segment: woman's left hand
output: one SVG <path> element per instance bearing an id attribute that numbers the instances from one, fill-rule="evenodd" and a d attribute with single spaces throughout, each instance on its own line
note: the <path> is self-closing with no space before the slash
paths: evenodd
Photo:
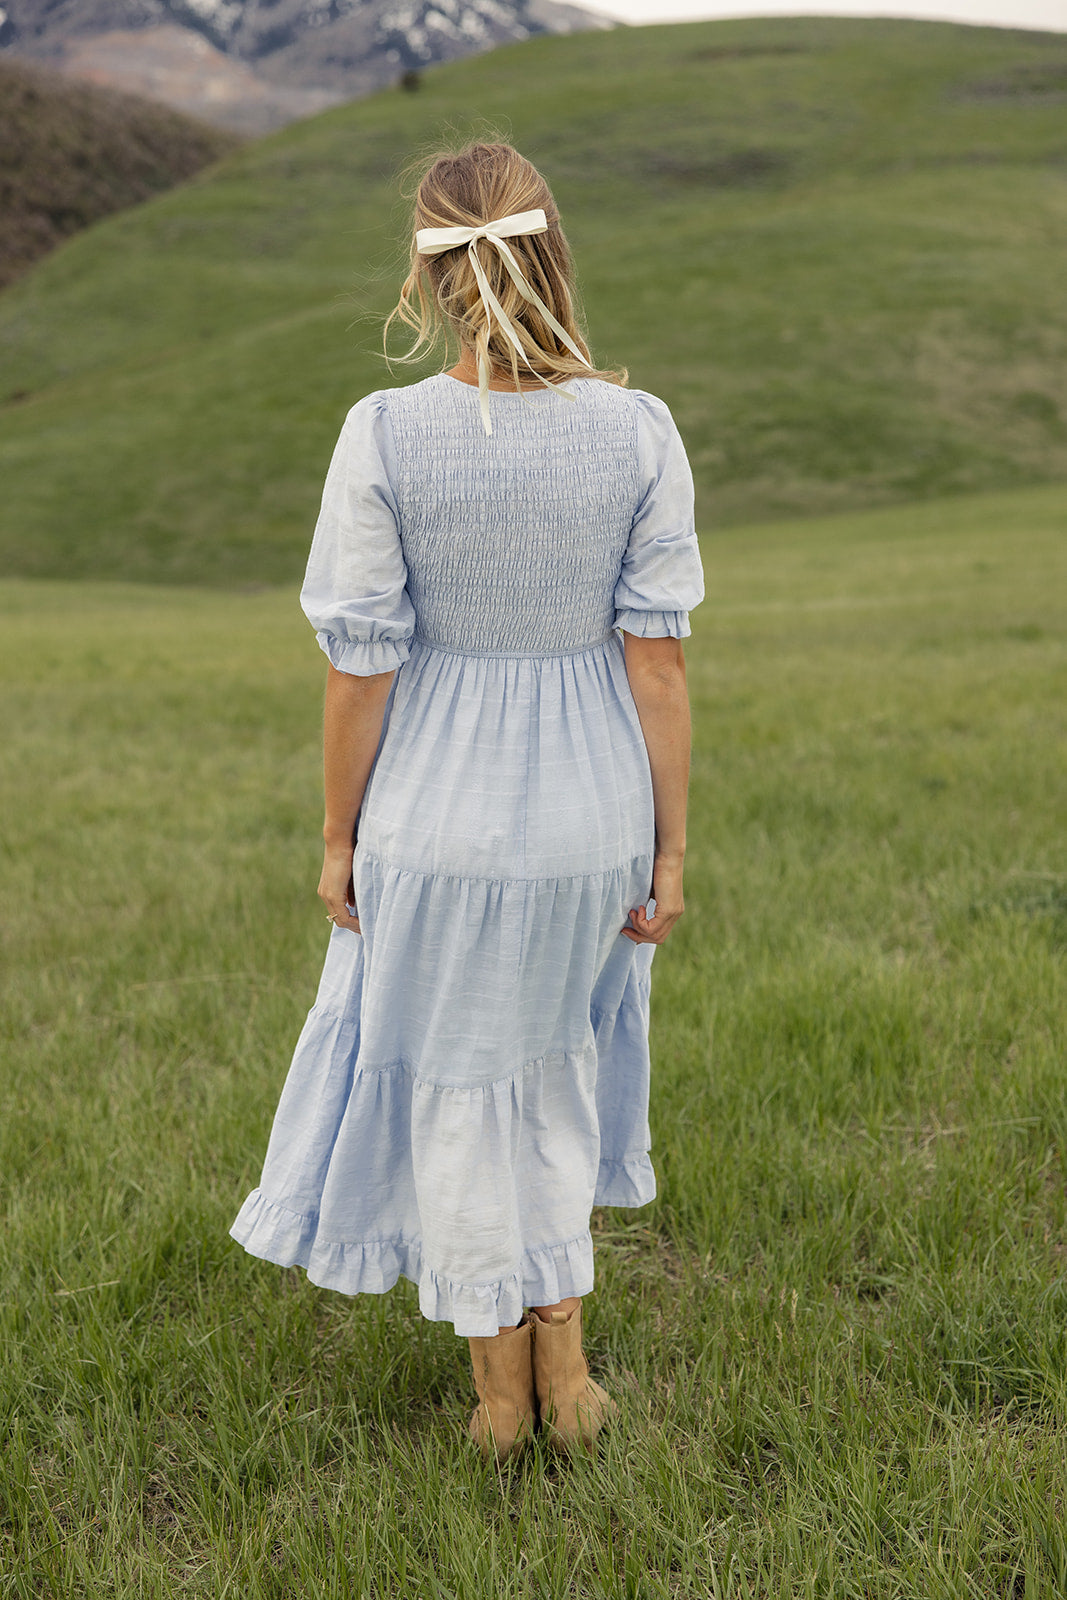
<path id="1" fill-rule="evenodd" d="M 352 872 L 352 849 L 351 845 L 340 847 L 327 845 L 325 849 L 323 866 L 317 893 L 327 909 L 330 921 L 337 927 L 349 929 L 357 934 L 362 933 L 354 903 L 355 899 Z"/>

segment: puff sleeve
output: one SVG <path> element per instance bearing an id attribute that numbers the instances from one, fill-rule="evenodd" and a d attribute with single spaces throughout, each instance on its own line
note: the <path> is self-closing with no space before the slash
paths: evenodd
<path id="1" fill-rule="evenodd" d="M 408 658 L 416 618 L 407 589 L 407 574 L 399 534 L 399 518 L 388 472 L 392 454 L 384 397 L 378 392 L 361 400 L 347 415 L 328 472 L 300 599 L 323 650 L 337 670 L 362 677 L 394 670 Z"/>
<path id="2" fill-rule="evenodd" d="M 637 391 L 634 395 L 638 405 L 637 428 L 639 499 L 615 592 L 615 627 L 640 637 L 688 637 L 690 630 L 688 614 L 704 597 L 702 568 L 695 530 L 693 481 L 684 447 L 667 405 L 653 396 Z"/>

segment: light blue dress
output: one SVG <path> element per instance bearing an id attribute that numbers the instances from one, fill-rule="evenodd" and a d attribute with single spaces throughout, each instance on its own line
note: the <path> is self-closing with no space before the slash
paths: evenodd
<path id="1" fill-rule="evenodd" d="M 494 434 L 483 432 L 476 389 L 444 375 L 368 396 L 349 412 L 329 470 L 301 599 L 323 649 L 337 669 L 363 676 L 398 669 L 358 826 L 353 882 L 363 935 L 336 928 L 274 1120 L 261 1181 L 230 1230 L 252 1255 L 305 1268 L 313 1282 L 349 1294 L 388 1291 L 402 1274 L 418 1285 L 421 1313 L 476 1337 L 520 1321 L 524 1307 L 587 1293 L 593 1288 L 592 1205 L 642 1206 L 656 1194 L 649 1137 L 648 1001 L 652 948 L 620 937 L 630 909 L 649 897 L 654 838 L 650 770 L 618 633 L 682 637 L 703 591 L 688 461 L 664 403 L 592 378 L 571 381 L 572 402 L 548 392 L 491 392 Z"/>

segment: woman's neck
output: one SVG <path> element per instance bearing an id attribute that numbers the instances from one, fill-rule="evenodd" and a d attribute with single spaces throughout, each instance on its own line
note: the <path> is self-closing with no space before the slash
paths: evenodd
<path id="1" fill-rule="evenodd" d="M 461 350 L 459 361 L 446 375 L 459 381 L 477 387 L 479 382 L 477 361 L 474 351 L 465 345 Z M 499 375 L 491 369 L 489 386 L 490 390 L 507 391 L 514 391 L 515 387 L 511 374 Z M 543 386 L 531 377 L 531 382 L 519 384 L 521 389 L 538 389 Z"/>

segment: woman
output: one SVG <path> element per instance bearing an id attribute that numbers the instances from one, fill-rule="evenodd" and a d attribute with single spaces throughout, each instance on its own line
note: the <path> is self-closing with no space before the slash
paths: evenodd
<path id="1" fill-rule="evenodd" d="M 323 976 L 280 1099 L 260 1187 L 247 1200 L 231 1231 L 248 1250 L 347 1294 L 387 1291 L 402 1274 L 418 1284 L 421 1313 L 469 1338 L 478 1402 L 469 1429 L 483 1453 L 505 1457 L 540 1426 L 559 1449 L 590 1443 L 615 1406 L 590 1376 L 581 1349 L 581 1302 L 593 1287 L 591 1206 L 643 1206 L 656 1192 L 648 1151 L 648 1004 L 651 957 L 681 914 L 690 728 L 681 642 L 702 589 L 686 455 L 663 402 L 622 387 L 626 375 L 594 369 L 573 310 L 571 259 L 549 188 L 535 169 L 507 144 L 476 144 L 432 163 L 418 189 L 411 271 L 395 313 L 431 345 L 442 324 L 459 338 L 459 363 L 427 381 L 370 394 L 349 412 L 328 475 L 301 600 L 329 661 L 325 715 L 325 855 L 319 891 L 333 925 Z"/>

